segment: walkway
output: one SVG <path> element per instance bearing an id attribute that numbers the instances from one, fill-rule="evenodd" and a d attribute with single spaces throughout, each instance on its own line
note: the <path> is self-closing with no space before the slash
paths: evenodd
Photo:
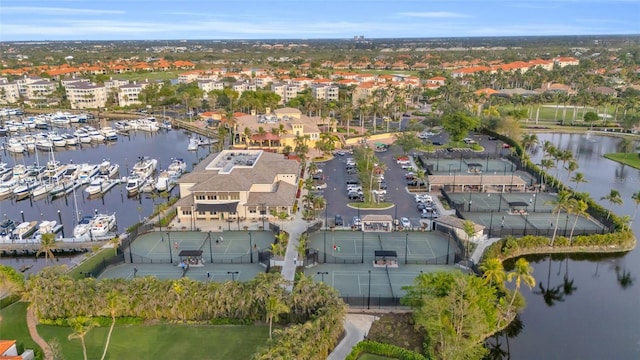
<path id="1" fill-rule="evenodd" d="M 475 264 L 478 264 L 481 259 L 484 252 L 487 247 L 501 239 L 502 238 L 492 238 L 485 241 L 480 242 L 475 249 L 472 255 L 470 260 Z"/>
<path id="2" fill-rule="evenodd" d="M 28 329 L 31 337 L 34 341 L 43 351 L 45 360 L 53 360 L 54 358 L 53 353 L 49 345 L 39 334 L 37 330 L 37 326 L 38 322 L 37 318 L 35 314 L 35 310 L 30 306 L 29 306 L 26 313 Z"/>
<path id="3" fill-rule="evenodd" d="M 359 342 L 363 340 L 369 331 L 373 322 L 379 318 L 373 315 L 353 314 L 347 314 L 344 321 L 345 335 L 342 340 L 328 356 L 327 360 L 344 360 L 351 351 L 354 346 Z"/>

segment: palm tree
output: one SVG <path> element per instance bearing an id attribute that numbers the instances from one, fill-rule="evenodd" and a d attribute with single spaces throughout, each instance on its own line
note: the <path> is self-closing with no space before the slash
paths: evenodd
<path id="1" fill-rule="evenodd" d="M 110 341 L 111 336 L 116 322 L 116 316 L 119 310 L 124 306 L 125 300 L 121 293 L 116 290 L 113 290 L 109 292 L 107 300 L 107 311 L 112 319 L 111 325 L 109 330 L 101 360 L 104 360 L 107 353 Z"/>
<path id="2" fill-rule="evenodd" d="M 267 320 L 269 324 L 269 338 L 272 339 L 272 324 L 274 320 L 279 322 L 279 315 L 284 314 L 291 312 L 289 306 L 280 299 L 274 296 L 270 296 L 267 301 L 266 305 L 266 309 Z"/>
<path id="3" fill-rule="evenodd" d="M 466 258 L 468 259 L 469 254 L 468 254 L 470 239 L 475 233 L 475 227 L 473 222 L 469 220 L 465 220 L 463 223 L 463 231 L 465 232 L 466 238 L 466 244 L 465 248 Z"/>
<path id="4" fill-rule="evenodd" d="M 533 146 L 537 144 L 539 142 L 538 138 L 536 134 L 524 134 L 521 141 L 525 151 L 529 150 L 530 151 Z"/>
<path id="5" fill-rule="evenodd" d="M 45 263 L 48 262 L 49 256 L 53 260 L 55 257 L 52 251 L 54 249 L 58 246 L 56 244 L 55 233 L 46 233 L 42 234 L 40 247 L 36 254 L 36 258 L 41 254 L 45 254 Z"/>
<path id="6" fill-rule="evenodd" d="M 587 215 L 588 204 L 583 200 L 571 199 L 568 204 L 567 211 L 572 214 L 576 216 L 575 217 L 570 234 L 570 247 L 572 243 L 573 234 L 579 217 Z"/>
<path id="7" fill-rule="evenodd" d="M 586 183 L 589 181 L 585 178 L 583 173 L 578 172 L 569 180 L 576 183 L 576 186 L 574 187 L 574 191 L 577 192 L 577 190 L 579 183 Z"/>
<path id="8" fill-rule="evenodd" d="M 623 200 L 618 190 L 614 189 L 611 189 L 609 194 L 600 198 L 600 200 L 606 200 L 609 202 L 610 206 L 615 204 L 616 205 L 621 205 L 623 204 Z M 609 219 L 611 212 L 611 206 L 608 210 L 607 219 Z"/>
<path id="9" fill-rule="evenodd" d="M 570 199 L 570 193 L 566 191 L 560 191 L 556 199 L 547 201 L 545 204 L 554 206 L 553 207 L 552 213 L 557 213 L 553 234 L 551 241 L 550 246 L 553 246 L 556 236 L 560 214 L 560 213 L 567 208 L 569 197 Z"/>
<path id="10" fill-rule="evenodd" d="M 635 208 L 633 217 L 632 218 L 630 226 L 635 220 L 637 215 L 638 209 L 640 206 L 640 191 L 635 192 L 637 193 L 632 194 L 632 197 L 631 197 L 635 204 Z"/>
<path id="11" fill-rule="evenodd" d="M 573 159 L 571 159 L 568 164 L 566 168 L 567 172 L 567 179 L 570 179 L 571 175 L 574 171 L 578 169 L 579 166 L 577 162 Z"/>
<path id="12" fill-rule="evenodd" d="M 486 283 L 487 281 L 490 287 L 495 282 L 500 288 L 503 284 L 506 279 L 506 274 L 501 260 L 497 258 L 490 258 L 483 262 L 480 268 L 483 273 L 483 278 Z"/>
<path id="13" fill-rule="evenodd" d="M 514 292 L 508 308 L 508 313 L 510 313 L 513 303 L 522 283 L 526 284 L 531 289 L 536 283 L 535 278 L 531 274 L 533 273 L 533 269 L 527 260 L 523 258 L 519 258 L 515 263 L 514 270 L 507 275 L 507 281 L 511 282 L 515 279 L 516 288 Z"/>
<path id="14" fill-rule="evenodd" d="M 85 336 L 93 327 L 97 326 L 97 322 L 90 317 L 82 316 L 70 318 L 67 321 L 73 332 L 68 336 L 68 340 L 75 339 L 79 339 L 81 343 L 83 351 L 84 359 L 86 360 L 88 359 L 85 341 Z"/>

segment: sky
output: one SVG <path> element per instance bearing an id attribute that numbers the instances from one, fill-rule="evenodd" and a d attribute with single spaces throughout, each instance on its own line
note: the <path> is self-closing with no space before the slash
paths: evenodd
<path id="1" fill-rule="evenodd" d="M 640 34 L 640 0 L 208 0 L 0 0 L 0 41 L 89 40 L 184 40 L 207 39 L 344 39 L 359 35 L 369 38 L 400 38 L 573 35 Z"/>

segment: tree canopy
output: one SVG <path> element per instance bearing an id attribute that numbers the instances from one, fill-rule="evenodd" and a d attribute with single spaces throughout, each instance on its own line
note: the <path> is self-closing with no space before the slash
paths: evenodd
<path id="1" fill-rule="evenodd" d="M 453 113 L 447 114 L 443 116 L 442 121 L 443 128 L 447 131 L 453 141 L 460 141 L 467 135 L 469 131 L 481 125 L 479 119 L 461 111 L 458 111 Z"/>

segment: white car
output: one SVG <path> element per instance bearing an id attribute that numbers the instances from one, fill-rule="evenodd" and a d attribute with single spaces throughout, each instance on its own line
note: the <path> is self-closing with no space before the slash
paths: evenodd
<path id="1" fill-rule="evenodd" d="M 355 216 L 354 218 L 353 216 L 353 226 L 356 226 L 357 227 L 361 226 L 361 219 L 359 217 Z"/>
<path id="2" fill-rule="evenodd" d="M 400 221 L 403 228 L 409 228 L 411 227 L 411 223 L 408 218 L 404 217 L 402 217 Z"/>
<path id="3" fill-rule="evenodd" d="M 417 194 L 416 193 L 415 198 L 416 203 L 424 203 L 433 202 L 431 195 L 425 194 Z"/>
<path id="4" fill-rule="evenodd" d="M 372 193 L 375 195 L 386 195 L 387 193 L 388 192 L 384 189 L 379 189 L 381 190 L 372 190 Z"/>

